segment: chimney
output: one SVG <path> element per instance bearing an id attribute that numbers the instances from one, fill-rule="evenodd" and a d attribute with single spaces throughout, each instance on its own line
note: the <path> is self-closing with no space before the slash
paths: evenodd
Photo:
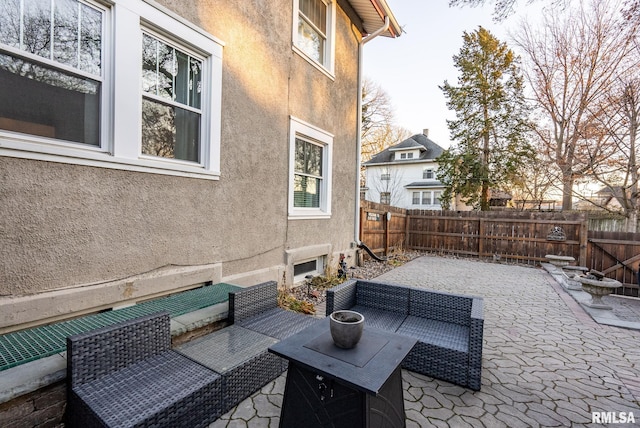
<path id="1" fill-rule="evenodd" d="M 426 129 L 423 129 L 423 135 L 426 137 L 428 137 L 429 133 L 429 129 L 428 128 L 424 128 Z"/>

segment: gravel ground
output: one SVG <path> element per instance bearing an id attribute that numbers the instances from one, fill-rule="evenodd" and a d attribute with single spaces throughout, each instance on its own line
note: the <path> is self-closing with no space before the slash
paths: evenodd
<path id="1" fill-rule="evenodd" d="M 399 253 L 392 254 L 386 262 L 378 262 L 372 259 L 366 260 L 362 266 L 357 266 L 349 268 L 347 278 L 373 279 L 424 254 L 416 251 L 407 251 Z M 299 286 L 291 290 L 291 295 L 300 301 L 307 302 L 315 306 L 324 302 L 326 298 L 326 289 L 337 284 L 322 284 L 320 280 L 316 280 L 317 284 L 312 284 L 310 287 L 305 284 Z"/>

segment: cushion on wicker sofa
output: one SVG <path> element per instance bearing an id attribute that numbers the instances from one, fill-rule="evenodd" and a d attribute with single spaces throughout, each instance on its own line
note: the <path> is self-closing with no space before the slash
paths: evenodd
<path id="1" fill-rule="evenodd" d="M 277 282 L 269 281 L 229 293 L 229 318 L 234 324 L 280 340 L 284 339 L 320 321 L 319 319 L 306 315 L 282 309 L 278 305 L 278 297 Z"/>
<path id="2" fill-rule="evenodd" d="M 349 309 L 363 313 L 365 317 L 365 324 L 418 339 L 417 343 L 402 364 L 404 368 L 474 389 L 479 391 L 481 384 L 481 366 L 483 323 L 482 298 L 439 292 L 431 290 L 372 281 L 351 280 L 327 291 L 327 315 L 336 310 Z"/>

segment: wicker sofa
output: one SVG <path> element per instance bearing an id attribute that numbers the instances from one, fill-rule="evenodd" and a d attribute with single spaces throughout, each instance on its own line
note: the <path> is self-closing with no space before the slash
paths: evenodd
<path id="1" fill-rule="evenodd" d="M 229 320 L 232 325 L 182 345 L 172 351 L 169 313 L 163 312 L 134 319 L 67 338 L 67 394 L 66 427 L 188 426 L 193 427 L 206 426 L 264 385 L 278 376 L 287 368 L 287 361 L 268 352 L 269 346 L 321 320 L 278 308 L 277 282 L 270 281 L 229 293 Z"/>
<path id="2" fill-rule="evenodd" d="M 170 318 L 166 311 L 126 321 L 67 338 L 67 403 L 65 427 L 129 427 L 156 426 L 173 427 L 178 426 L 205 427 L 222 414 L 222 377 L 217 373 L 171 349 Z"/>
<path id="3" fill-rule="evenodd" d="M 481 369 L 483 330 L 483 300 L 479 297 L 457 295 L 420 288 L 403 286 L 379 282 L 359 280 L 350 280 L 327 291 L 326 315 L 334 311 L 348 309 L 363 313 L 367 325 L 416 338 L 418 342 L 403 362 L 403 368 L 453 383 L 479 391 L 481 385 Z"/>

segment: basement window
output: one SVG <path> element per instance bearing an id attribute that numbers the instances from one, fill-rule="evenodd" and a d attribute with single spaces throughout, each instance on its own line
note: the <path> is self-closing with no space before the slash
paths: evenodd
<path id="1" fill-rule="evenodd" d="M 321 256 L 314 259 L 299 263 L 294 265 L 294 282 L 304 281 L 307 275 L 314 275 L 312 276 L 322 275 L 324 272 L 324 256 Z"/>

